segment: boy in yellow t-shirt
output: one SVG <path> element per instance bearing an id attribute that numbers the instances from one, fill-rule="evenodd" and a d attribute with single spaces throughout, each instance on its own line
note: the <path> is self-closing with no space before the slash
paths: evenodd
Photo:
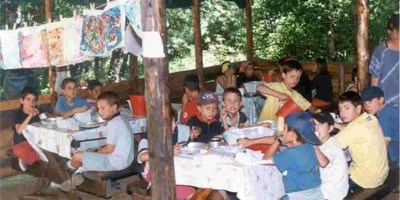
<path id="1" fill-rule="evenodd" d="M 283 81 L 281 82 L 268 83 L 267 85 L 257 85 L 257 91 L 263 95 L 267 97 L 263 108 L 261 112 L 258 121 L 269 120 L 276 120 L 276 113 L 286 101 L 290 98 L 304 110 L 308 110 L 313 111 L 313 109 L 310 102 L 305 99 L 302 95 L 293 89 L 299 82 L 303 69 L 301 65 L 298 61 L 294 60 L 287 60 L 281 67 Z"/>
<path id="2" fill-rule="evenodd" d="M 350 190 L 355 190 L 361 188 L 375 188 L 383 184 L 388 174 L 389 169 L 388 164 L 388 160 L 384 135 L 377 119 L 374 115 L 366 113 L 367 112 L 362 113 L 362 100 L 358 93 L 350 91 L 342 94 L 339 98 L 339 108 L 340 116 L 344 122 L 349 124 L 346 126 L 335 124 L 335 127 L 340 129 L 340 131 L 335 137 L 343 149 L 348 148 L 352 159 L 349 168 L 350 179 L 349 180 Z"/>

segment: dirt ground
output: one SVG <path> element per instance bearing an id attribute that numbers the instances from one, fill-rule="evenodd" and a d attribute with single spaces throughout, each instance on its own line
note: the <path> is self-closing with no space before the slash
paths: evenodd
<path id="1" fill-rule="evenodd" d="M 67 199 L 66 195 L 62 191 L 55 187 L 49 187 L 46 192 L 46 196 L 34 197 L 36 196 L 29 195 L 34 193 L 34 186 L 37 178 L 33 176 L 25 174 L 19 174 L 11 176 L 0 178 L 0 200 L 18 200 L 19 198 L 24 196 L 28 199 L 47 200 L 60 200 Z M 112 200 L 130 200 L 133 198 L 126 193 L 126 185 L 132 182 L 138 178 L 137 176 L 133 176 L 128 178 L 117 181 L 117 184 L 115 184 Z M 82 192 L 78 192 L 78 195 L 84 200 L 104 200 L 104 198 L 97 197 L 94 195 Z"/>

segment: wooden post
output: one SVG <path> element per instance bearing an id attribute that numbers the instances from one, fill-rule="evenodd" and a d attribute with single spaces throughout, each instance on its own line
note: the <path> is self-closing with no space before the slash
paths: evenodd
<path id="1" fill-rule="evenodd" d="M 339 95 L 345 91 L 345 68 L 341 63 L 339 66 L 339 90 L 340 94 Z"/>
<path id="2" fill-rule="evenodd" d="M 252 61 L 254 52 L 253 51 L 253 41 L 252 22 L 252 0 L 245 0 L 245 4 L 246 22 L 246 34 L 247 56 L 247 60 Z"/>
<path id="3" fill-rule="evenodd" d="M 100 76 L 99 67 L 100 69 L 100 59 L 99 57 L 95 57 L 94 61 L 95 61 L 94 71 L 95 79 L 98 80 L 99 80 Z"/>
<path id="4" fill-rule="evenodd" d="M 193 0 L 192 14 L 193 22 L 194 37 L 195 47 L 195 54 L 196 68 L 197 74 L 199 78 L 201 88 L 205 87 L 204 86 L 204 79 L 203 64 L 202 43 L 201 31 L 200 16 L 200 0 Z"/>
<path id="5" fill-rule="evenodd" d="M 163 200 L 172 200 L 176 199 L 175 192 L 175 178 L 173 160 L 173 156 L 171 125 L 169 111 L 170 107 L 169 94 L 169 90 L 167 86 L 168 76 L 168 62 L 166 57 L 149 58 L 144 55 L 143 60 L 145 76 L 145 92 L 147 115 L 147 122 L 149 147 L 151 179 L 152 199 Z M 145 38 L 146 32 L 154 31 L 158 31 L 162 37 L 164 54 L 167 54 L 166 41 L 166 17 L 165 0 L 141 0 L 141 8 L 142 30 Z M 143 47 L 150 45 L 142 41 Z"/>
<path id="6" fill-rule="evenodd" d="M 357 87 L 358 91 L 361 91 L 367 84 L 367 79 L 368 67 L 370 56 L 369 58 L 368 43 L 368 27 L 369 5 L 369 1 L 367 0 L 357 0 L 357 56 L 358 78 L 358 83 Z"/>
<path id="7" fill-rule="evenodd" d="M 56 75 L 55 75 L 57 70 L 55 67 L 50 65 L 49 68 L 48 72 L 49 78 L 49 86 L 50 104 L 52 108 L 54 108 L 56 104 L 57 100 L 57 95 L 55 91 L 55 87 Z M 51 0 L 45 0 L 45 16 L 48 23 L 50 23 L 52 20 L 52 13 Z"/>
<path id="8" fill-rule="evenodd" d="M 138 94 L 140 90 L 141 92 L 142 90 L 138 88 L 143 88 L 139 86 L 138 68 L 138 60 L 137 56 L 136 56 L 131 53 L 129 53 L 129 57 L 130 75 L 130 89 L 131 94 Z"/>

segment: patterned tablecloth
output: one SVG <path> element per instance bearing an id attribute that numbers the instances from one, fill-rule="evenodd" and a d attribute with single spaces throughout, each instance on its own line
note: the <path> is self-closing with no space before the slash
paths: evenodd
<path id="1" fill-rule="evenodd" d="M 218 154 L 212 153 L 213 150 L 205 154 L 189 152 L 184 152 L 174 158 L 175 176 L 177 185 L 188 185 L 201 188 L 210 188 L 229 191 L 236 192 L 239 199 L 250 200 L 256 200 L 279 199 L 283 197 L 285 193 L 281 174 L 274 165 L 248 164 L 242 164 L 235 161 L 232 153 L 226 153 L 226 155 L 220 151 Z"/>
<path id="2" fill-rule="evenodd" d="M 62 157 L 69 158 L 70 160 L 72 152 L 85 150 L 89 148 L 97 148 L 101 146 L 105 145 L 105 135 L 103 132 L 104 127 L 102 126 L 97 128 L 76 130 L 71 130 L 58 128 L 54 126 L 46 126 L 40 123 L 35 123 L 27 126 L 23 133 L 25 137 L 32 146 L 41 147 L 39 148 L 35 148 L 36 151 L 40 151 L 40 148 L 51 152 L 56 153 Z M 124 117 L 127 120 L 131 127 L 134 134 L 138 134 L 146 131 L 146 118 L 128 118 Z M 77 141 L 81 141 L 77 148 L 73 148 L 72 144 Z M 39 154 L 42 152 L 38 152 Z"/>

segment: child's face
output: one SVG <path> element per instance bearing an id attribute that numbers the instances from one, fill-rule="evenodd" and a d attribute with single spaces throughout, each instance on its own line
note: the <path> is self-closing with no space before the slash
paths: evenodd
<path id="1" fill-rule="evenodd" d="M 371 114 L 376 115 L 382 107 L 384 103 L 384 99 L 382 97 L 380 98 L 374 98 L 368 101 L 364 102 L 364 107 L 367 112 Z"/>
<path id="2" fill-rule="evenodd" d="M 315 126 L 314 128 L 317 136 L 320 140 L 326 139 L 324 138 L 328 137 L 329 139 L 330 134 L 328 134 L 332 131 L 333 127 L 334 126 L 331 126 L 327 123 L 321 123 L 318 121 L 314 119 L 313 119 Z"/>
<path id="3" fill-rule="evenodd" d="M 101 93 L 101 87 L 99 86 L 97 86 L 92 89 L 94 90 L 90 90 L 89 88 L 88 92 L 90 96 L 93 100 L 97 100 L 98 97 Z"/>
<path id="4" fill-rule="evenodd" d="M 24 99 L 20 98 L 20 103 L 22 104 L 23 108 L 24 109 L 30 112 L 33 108 L 36 108 L 37 104 L 37 99 L 35 95 L 31 94 L 27 94 Z"/>
<path id="5" fill-rule="evenodd" d="M 226 109 L 228 113 L 233 114 L 237 113 L 242 105 L 242 102 L 239 96 L 235 93 L 226 93 L 224 96 L 224 101 L 222 103 L 223 105 Z"/>
<path id="6" fill-rule="evenodd" d="M 207 120 L 211 120 L 215 119 L 215 118 L 217 111 L 217 104 L 213 103 L 209 104 L 201 105 L 196 106 L 198 107 L 198 110 L 202 116 L 206 118 Z"/>
<path id="7" fill-rule="evenodd" d="M 286 73 L 282 73 L 282 76 L 284 84 L 290 89 L 294 88 L 298 83 L 299 83 L 302 72 L 302 71 L 297 70 L 293 70 L 291 71 Z"/>
<path id="8" fill-rule="evenodd" d="M 97 100 L 98 111 L 100 116 L 104 119 L 108 119 L 112 117 L 117 111 L 117 105 L 115 104 L 111 106 L 106 100 L 99 100 L 98 102 Z"/>
<path id="9" fill-rule="evenodd" d="M 339 103 L 339 108 L 340 116 L 343 121 L 343 122 L 347 123 L 352 121 L 356 118 L 361 114 L 361 107 L 360 105 L 356 107 L 350 102 L 348 101 L 343 102 Z"/>
<path id="10" fill-rule="evenodd" d="M 288 130 L 288 126 L 286 125 L 285 124 L 283 133 L 282 138 L 283 145 L 284 143 L 285 145 L 290 143 L 296 139 L 296 135 L 295 137 L 296 134 L 293 132 Z"/>
<path id="11" fill-rule="evenodd" d="M 254 74 L 255 70 L 253 65 L 248 65 L 246 68 L 245 73 L 247 77 L 251 77 L 255 75 Z"/>
<path id="12" fill-rule="evenodd" d="M 77 93 L 77 87 L 75 83 L 71 82 L 70 82 L 66 84 L 64 89 L 62 89 L 62 92 L 65 97 L 72 98 L 76 97 Z"/>

